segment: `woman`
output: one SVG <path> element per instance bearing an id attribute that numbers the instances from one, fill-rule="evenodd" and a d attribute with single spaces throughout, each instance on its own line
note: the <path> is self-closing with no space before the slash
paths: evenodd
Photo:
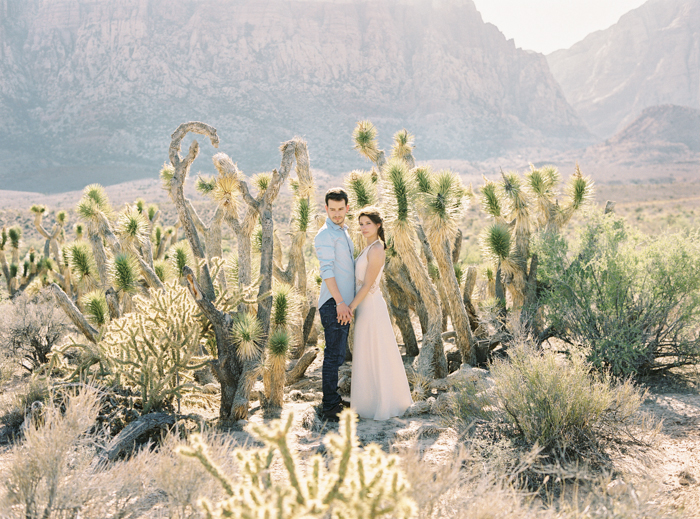
<path id="1" fill-rule="evenodd" d="M 394 416 L 400 416 L 413 403 L 404 367 L 395 337 L 386 304 L 382 296 L 379 286 L 385 260 L 385 250 L 383 222 L 378 210 L 374 208 L 364 208 L 359 215 L 359 225 L 367 245 L 357 258 L 355 264 L 356 295 L 349 306 L 355 315 L 355 330 L 352 369 L 351 398 L 351 406 L 361 417 L 377 420 L 385 420 Z"/>

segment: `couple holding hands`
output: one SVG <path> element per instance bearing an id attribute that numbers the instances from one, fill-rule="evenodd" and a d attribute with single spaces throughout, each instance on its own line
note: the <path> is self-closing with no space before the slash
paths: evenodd
<path id="1" fill-rule="evenodd" d="M 316 235 L 314 245 L 319 260 L 322 282 L 318 306 L 325 337 L 325 346 L 322 372 L 323 418 L 337 422 L 339 413 L 347 406 L 337 391 L 338 371 L 345 359 L 350 322 L 354 319 L 355 323 L 350 405 L 360 417 L 379 420 L 401 415 L 413 403 L 403 363 L 394 334 L 388 310 L 380 289 L 380 283 L 385 261 L 385 249 L 383 221 L 377 209 L 365 208 L 358 214 L 358 222 L 366 244 L 362 252 L 354 259 L 354 246 L 345 220 L 349 207 L 347 192 L 340 188 L 332 188 L 325 194 L 326 221 Z"/>

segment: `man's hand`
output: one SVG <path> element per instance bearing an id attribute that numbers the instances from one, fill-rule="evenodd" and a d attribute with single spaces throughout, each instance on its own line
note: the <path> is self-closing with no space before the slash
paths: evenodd
<path id="1" fill-rule="evenodd" d="M 337 312 L 337 316 L 338 322 L 342 325 L 349 324 L 352 320 L 353 314 L 349 307 L 345 302 L 341 302 L 336 308 Z"/>

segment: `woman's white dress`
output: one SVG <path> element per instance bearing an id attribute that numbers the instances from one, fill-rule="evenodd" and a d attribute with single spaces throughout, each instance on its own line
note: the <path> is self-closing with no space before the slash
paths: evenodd
<path id="1" fill-rule="evenodd" d="M 355 321 L 351 387 L 351 406 L 360 417 L 378 420 L 385 420 L 391 417 L 400 416 L 413 403 L 404 367 L 395 337 L 387 307 L 379 286 L 384 267 L 382 266 L 376 280 L 366 297 L 355 310 Z M 356 293 L 362 287 L 368 264 L 367 253 L 372 246 L 383 246 L 382 241 L 378 240 L 364 249 L 355 262 Z"/>

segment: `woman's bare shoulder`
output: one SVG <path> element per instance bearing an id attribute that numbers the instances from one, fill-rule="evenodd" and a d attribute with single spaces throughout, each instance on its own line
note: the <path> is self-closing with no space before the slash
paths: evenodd
<path id="1" fill-rule="evenodd" d="M 382 243 L 382 246 L 370 246 L 370 247 L 367 253 L 368 260 L 380 261 L 383 262 L 386 254 Z"/>

